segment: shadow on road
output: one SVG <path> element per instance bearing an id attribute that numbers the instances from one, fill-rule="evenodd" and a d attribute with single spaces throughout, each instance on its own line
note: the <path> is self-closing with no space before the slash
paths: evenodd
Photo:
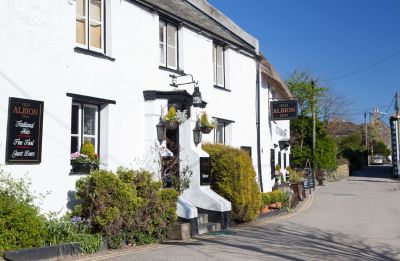
<path id="1" fill-rule="evenodd" d="M 333 260 L 395 260 L 396 254 L 400 254 L 400 249 L 393 249 L 387 245 L 379 244 L 371 245 L 361 240 L 355 240 L 344 234 L 340 233 L 329 232 L 314 228 L 292 223 L 283 224 L 269 224 L 268 227 L 250 226 L 243 230 L 238 231 L 234 234 L 209 237 L 197 237 L 198 241 L 185 243 L 184 241 L 179 245 L 201 245 L 201 252 L 206 251 L 215 252 L 215 248 L 222 252 L 227 256 L 233 256 L 241 260 L 270 260 L 270 257 L 287 260 L 320 260 L 324 259 Z"/>

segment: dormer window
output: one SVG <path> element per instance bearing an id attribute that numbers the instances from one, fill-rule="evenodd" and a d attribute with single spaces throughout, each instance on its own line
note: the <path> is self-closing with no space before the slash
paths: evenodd
<path id="1" fill-rule="evenodd" d="M 168 68 L 177 70 L 179 69 L 178 56 L 178 27 L 175 25 L 160 19 L 159 26 L 159 39 L 160 61 L 160 65 Z"/>

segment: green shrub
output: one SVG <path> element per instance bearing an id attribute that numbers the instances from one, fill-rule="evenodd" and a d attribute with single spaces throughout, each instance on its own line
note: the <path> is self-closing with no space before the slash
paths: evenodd
<path id="1" fill-rule="evenodd" d="M 30 183 L 24 179 L 13 179 L 10 175 L 5 173 L 1 168 L 0 170 L 0 255 L 2 255 L 5 250 L 14 250 L 24 248 L 43 246 L 46 235 L 45 217 L 39 213 L 39 208 L 33 204 L 35 197 L 30 191 Z"/>
<path id="2" fill-rule="evenodd" d="M 204 144 L 203 149 L 210 155 L 212 163 L 211 176 L 211 188 L 223 197 L 232 203 L 232 220 L 238 222 L 247 222 L 253 220 L 258 216 L 261 203 L 261 198 L 258 186 L 256 182 L 256 176 L 251 159 L 247 153 L 241 150 L 233 148 L 228 146 L 216 144 Z"/>
<path id="3" fill-rule="evenodd" d="M 275 190 L 271 193 L 275 193 L 277 200 L 277 202 L 283 202 L 285 198 L 285 194 L 281 191 L 279 190 Z"/>
<path id="4" fill-rule="evenodd" d="M 272 192 L 267 192 L 268 196 L 269 194 L 270 199 L 270 203 L 275 203 L 279 201 L 278 196 L 276 193 Z"/>
<path id="5" fill-rule="evenodd" d="M 120 168 L 116 174 L 102 170 L 95 171 L 89 176 L 78 180 L 76 185 L 77 195 L 82 202 L 76 207 L 75 214 L 84 218 L 92 221 L 92 226 L 93 232 L 98 232 L 104 234 L 110 248 L 119 248 L 124 241 L 129 243 L 144 244 L 156 242 L 165 238 L 169 226 L 176 221 L 176 205 L 178 194 L 174 189 L 162 189 L 162 183 L 153 180 L 151 173 L 144 171 L 137 171 L 128 169 Z"/>
<path id="6" fill-rule="evenodd" d="M 116 171 L 120 179 L 132 186 L 136 186 L 137 194 L 142 200 L 142 204 L 137 208 L 135 222 L 129 222 L 126 227 L 126 229 L 130 235 L 130 240 L 134 240 L 136 244 L 144 244 L 157 242 L 165 238 L 168 227 L 174 223 L 177 219 L 176 210 L 176 203 L 178 198 L 178 194 L 175 189 L 162 189 L 162 182 L 153 180 L 152 174 L 147 171 L 142 170 L 138 171 L 121 168 Z"/>
<path id="7" fill-rule="evenodd" d="M 265 193 L 261 193 L 262 205 L 263 206 L 269 205 L 271 203 L 270 201 L 270 197 L 268 193 L 264 192 Z"/>

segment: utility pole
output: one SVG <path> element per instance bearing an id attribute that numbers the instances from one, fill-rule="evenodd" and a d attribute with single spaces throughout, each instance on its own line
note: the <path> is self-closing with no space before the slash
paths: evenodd
<path id="1" fill-rule="evenodd" d="M 364 114 L 365 122 L 365 145 L 367 152 L 367 167 L 369 164 L 369 153 L 368 138 L 368 131 L 367 118 L 367 114 L 366 110 Z"/>
<path id="2" fill-rule="evenodd" d="M 311 80 L 312 94 L 312 118 L 313 124 L 312 143 L 312 152 L 313 170 L 313 179 L 315 185 L 315 180 L 317 167 L 316 158 L 316 119 L 315 92 L 315 84 L 313 80 Z"/>

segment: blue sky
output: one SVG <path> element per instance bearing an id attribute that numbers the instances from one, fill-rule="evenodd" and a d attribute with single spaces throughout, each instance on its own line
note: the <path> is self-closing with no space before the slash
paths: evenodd
<path id="1" fill-rule="evenodd" d="M 398 52 L 398 54 L 377 65 L 365 70 L 350 77 L 346 77 L 339 80 L 321 83 L 338 93 L 346 96 L 351 103 L 349 115 L 357 122 L 363 122 L 363 111 L 371 111 L 376 105 L 384 112 L 388 111 L 388 116 L 394 112 L 393 105 L 388 108 L 396 91 L 400 90 L 400 0 L 246 0 L 209 0 L 209 2 L 229 17 L 245 30 L 260 40 L 260 49 L 285 80 L 289 73 L 295 70 L 309 70 L 317 78 L 324 80 L 330 79 L 357 71 Z"/>

